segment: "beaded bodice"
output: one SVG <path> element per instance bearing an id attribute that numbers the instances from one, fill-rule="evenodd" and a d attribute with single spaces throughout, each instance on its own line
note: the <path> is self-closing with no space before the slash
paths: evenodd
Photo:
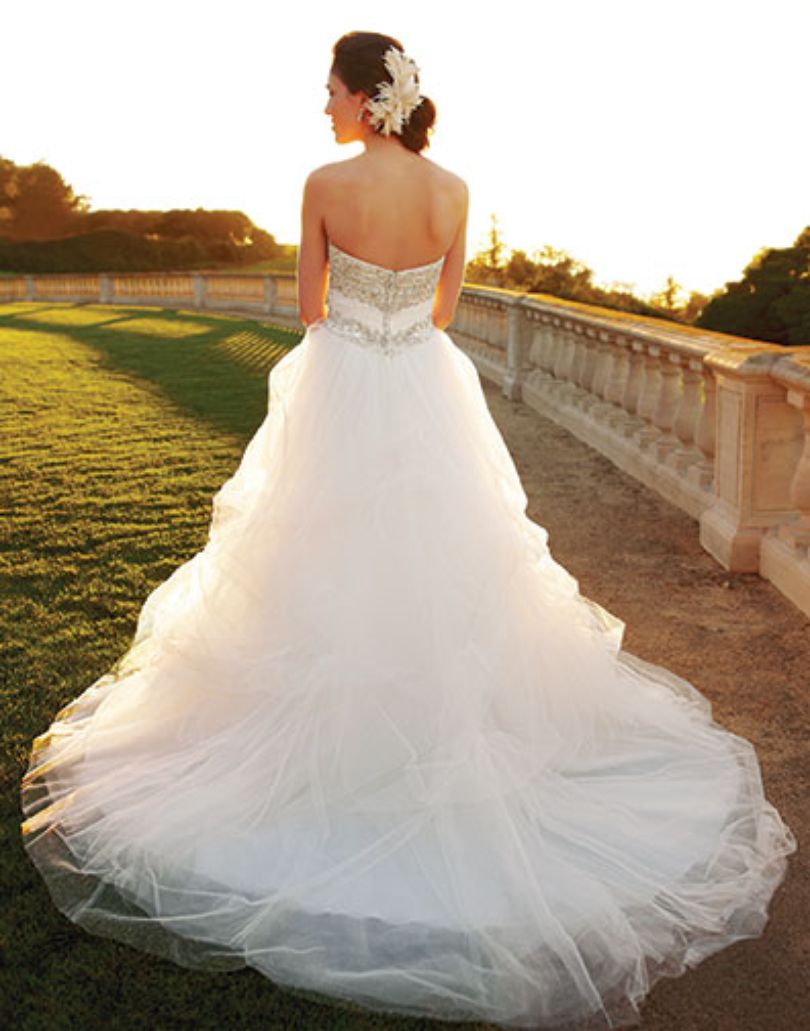
<path id="1" fill-rule="evenodd" d="M 348 254 L 329 241 L 329 263 L 328 314 L 324 322 L 328 328 L 360 345 L 376 349 L 390 357 L 401 349 L 425 341 L 435 329 L 432 319 L 433 299 L 444 257 L 425 265 L 398 270 L 389 269 Z"/>

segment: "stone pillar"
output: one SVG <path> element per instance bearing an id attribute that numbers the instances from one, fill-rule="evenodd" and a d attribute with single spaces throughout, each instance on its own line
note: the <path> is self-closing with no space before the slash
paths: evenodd
<path id="1" fill-rule="evenodd" d="M 786 401 L 802 415 L 804 445 L 790 484 L 790 498 L 799 517 L 794 521 L 780 526 L 779 535 L 795 547 L 806 551 L 810 545 L 810 391 L 803 391 L 788 389 Z"/>
<path id="2" fill-rule="evenodd" d="M 611 335 L 611 348 L 613 359 L 606 378 L 604 390 L 604 397 L 607 402 L 621 407 L 629 371 L 629 366 L 626 340 L 618 335 Z"/>
<path id="3" fill-rule="evenodd" d="M 194 301 L 194 306 L 197 310 L 205 308 L 207 290 L 205 277 L 201 274 L 197 272 L 192 272 L 192 281 Z"/>
<path id="4" fill-rule="evenodd" d="M 759 571 L 760 545 L 766 529 L 784 522 L 792 516 L 791 481 L 804 441 L 800 414 L 787 401 L 786 388 L 771 377 L 774 364 L 789 351 L 778 346 L 752 342 L 735 344 L 707 356 L 705 361 L 714 371 L 717 385 L 714 482 L 716 502 L 700 516 L 700 542 L 727 569 L 744 572 Z"/>
<path id="5" fill-rule="evenodd" d="M 802 354 L 810 349 L 804 346 L 799 354 L 778 360 L 774 372 L 774 378 L 787 388 L 786 400 L 798 413 L 802 421 L 804 442 L 790 484 L 790 496 L 794 510 L 793 518 L 766 533 L 761 546 L 760 573 L 769 580 L 804 613 L 810 616 L 810 354 Z"/>
<path id="6" fill-rule="evenodd" d="M 275 279 L 270 276 L 263 277 L 263 298 L 264 296 L 263 308 L 266 313 L 272 313 L 275 306 L 277 294 L 277 285 Z"/>
<path id="7" fill-rule="evenodd" d="M 505 300 L 507 311 L 506 368 L 502 382 L 502 393 L 512 400 L 520 401 L 522 396 L 522 382 L 525 369 L 525 357 L 524 352 L 525 328 L 522 310 L 521 301 L 525 298 L 526 294 L 520 294 Z"/>
<path id="8" fill-rule="evenodd" d="M 629 416 L 636 416 L 638 406 L 643 370 L 643 357 L 640 344 L 635 341 L 628 341 L 628 355 L 629 367 L 621 404 Z"/>

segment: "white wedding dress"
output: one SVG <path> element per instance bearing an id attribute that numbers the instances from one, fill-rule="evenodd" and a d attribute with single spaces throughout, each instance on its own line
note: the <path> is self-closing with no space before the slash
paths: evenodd
<path id="1" fill-rule="evenodd" d="M 577 581 L 549 555 L 546 531 L 526 516 L 527 498 L 508 450 L 490 415 L 474 364 L 430 316 L 442 260 L 395 272 L 330 246 L 329 311 L 270 372 L 268 410 L 235 472 L 214 497 L 208 542 L 145 599 L 133 643 L 115 666 L 60 711 L 36 741 L 22 786 L 23 842 L 59 909 L 78 925 L 188 966 L 223 970 L 249 965 L 281 985 L 382 1011 L 521 1027 L 616 1027 L 638 1022 L 638 1005 L 660 975 L 676 975 L 734 941 L 761 933 L 796 839 L 764 794 L 753 745 L 713 722 L 707 700 L 687 682 L 622 650 L 623 622 L 579 593 Z"/>

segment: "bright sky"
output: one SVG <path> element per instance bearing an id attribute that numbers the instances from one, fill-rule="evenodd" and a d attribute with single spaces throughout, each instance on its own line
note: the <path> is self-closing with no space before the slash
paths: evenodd
<path id="1" fill-rule="evenodd" d="M 54 166 L 95 208 L 238 208 L 282 242 L 297 243 L 302 184 L 311 167 L 359 154 L 362 144 L 337 145 L 323 111 L 332 44 L 347 30 L 371 30 L 396 36 L 419 67 L 422 88 L 437 104 L 438 118 L 427 156 L 467 179 L 471 194 L 467 257 L 484 246 L 491 213 L 496 214 L 507 246 L 532 251 L 550 243 L 592 267 L 597 283 L 629 282 L 640 294 L 660 289 L 669 273 L 687 288 L 709 291 L 737 278 L 757 249 L 789 245 L 810 220 L 810 134 L 808 130 L 808 53 L 810 0 L 516 0 L 499 6 L 413 0 L 404 3 L 241 0 L 39 0 L 3 10 L 0 74 L 0 154 L 22 165 L 41 159 Z"/>

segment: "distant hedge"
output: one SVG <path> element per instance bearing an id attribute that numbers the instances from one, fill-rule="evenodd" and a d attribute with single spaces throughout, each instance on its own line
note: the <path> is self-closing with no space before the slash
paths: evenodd
<path id="1" fill-rule="evenodd" d="M 220 265 L 248 264 L 266 256 L 263 246 L 239 245 L 226 241 L 203 241 L 189 237 L 181 239 L 151 239 L 121 230 L 103 229 L 92 232 L 47 241 L 15 241 L 0 237 L 0 270 L 17 273 L 63 273 L 145 271 L 201 268 Z"/>

